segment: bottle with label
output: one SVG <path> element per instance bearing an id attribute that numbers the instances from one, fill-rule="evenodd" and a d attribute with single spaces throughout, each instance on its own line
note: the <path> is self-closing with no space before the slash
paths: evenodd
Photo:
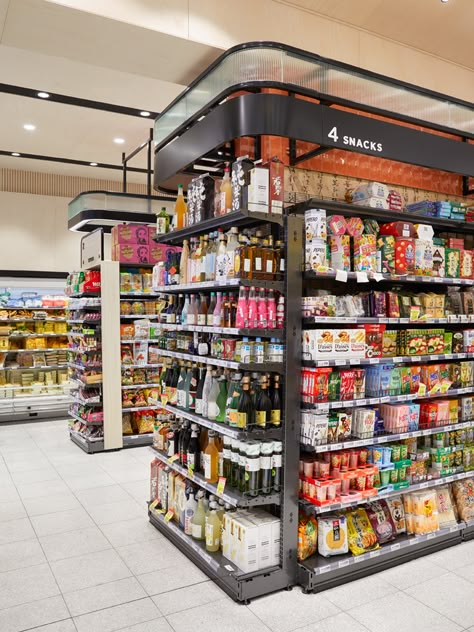
<path id="1" fill-rule="evenodd" d="M 265 360 L 265 348 L 261 338 L 256 336 L 255 340 L 254 349 L 254 362 L 263 364 Z"/>
<path id="2" fill-rule="evenodd" d="M 272 280 L 273 276 L 273 258 L 274 260 L 273 248 L 270 248 L 269 241 L 268 237 L 262 240 L 262 246 L 261 250 L 262 256 L 262 278 L 265 280 Z"/>
<path id="3" fill-rule="evenodd" d="M 205 325 L 209 326 L 213 326 L 213 316 L 214 310 L 216 306 L 216 293 L 211 291 L 210 296 L 210 302 L 207 311 L 206 321 Z"/>
<path id="4" fill-rule="evenodd" d="M 156 234 L 161 235 L 165 234 L 169 231 L 170 223 L 170 218 L 165 207 L 162 207 L 160 212 L 157 214 L 156 229 Z"/>
<path id="5" fill-rule="evenodd" d="M 271 390 L 270 395 L 271 406 L 270 421 L 271 426 L 281 426 L 281 411 L 282 405 L 281 398 L 280 381 L 280 377 L 277 373 L 274 377 L 274 384 Z"/>
<path id="6" fill-rule="evenodd" d="M 204 452 L 208 444 L 208 429 L 204 427 L 200 429 L 199 436 L 199 448 L 200 452 L 199 453 L 200 458 L 199 461 L 199 471 L 204 472 Z"/>
<path id="7" fill-rule="evenodd" d="M 189 310 L 190 304 L 190 302 L 189 295 L 185 295 L 184 298 L 184 304 L 181 313 L 181 324 L 187 324 L 187 318 Z"/>
<path id="8" fill-rule="evenodd" d="M 224 176 L 221 183 L 220 192 L 220 214 L 224 215 L 230 212 L 232 208 L 232 188 L 230 176 L 230 169 L 227 163 L 224 172 Z"/>
<path id="9" fill-rule="evenodd" d="M 220 550 L 221 536 L 221 521 L 216 510 L 218 506 L 216 501 L 214 501 L 209 503 L 209 511 L 206 517 L 205 530 L 206 550 L 210 552 L 216 552 Z"/>
<path id="10" fill-rule="evenodd" d="M 224 233 L 219 229 L 219 240 L 216 258 L 216 269 L 215 280 L 220 282 L 225 280 L 227 267 L 226 264 L 227 257 L 226 244 L 226 239 Z"/>
<path id="11" fill-rule="evenodd" d="M 276 280 L 283 280 L 286 268 L 285 263 L 285 251 L 281 241 L 276 241 L 275 248 L 276 248 L 277 264 L 277 271 Z"/>
<path id="12" fill-rule="evenodd" d="M 240 441 L 237 439 L 231 439 L 231 475 L 229 482 L 231 487 L 235 488 L 239 488 L 239 479 L 240 451 Z"/>
<path id="13" fill-rule="evenodd" d="M 252 348 L 248 337 L 243 337 L 242 342 L 240 354 L 240 362 L 243 364 L 249 364 L 253 361 L 252 354 Z"/>
<path id="14" fill-rule="evenodd" d="M 258 495 L 260 482 L 259 478 L 260 464 L 260 442 L 255 441 L 251 441 L 246 444 L 245 480 L 245 493 L 254 497 Z"/>
<path id="15" fill-rule="evenodd" d="M 277 322 L 276 314 L 276 305 L 274 291 L 270 289 L 271 290 L 267 290 L 268 294 L 267 299 L 267 318 L 268 328 L 272 329 L 276 328 L 276 320 Z"/>
<path id="16" fill-rule="evenodd" d="M 203 388 L 202 393 L 202 405 L 201 414 L 204 418 L 208 418 L 208 408 L 211 389 L 213 383 L 212 372 L 212 367 L 209 365 L 207 365 L 205 375 Z"/>
<path id="17" fill-rule="evenodd" d="M 189 306 L 187 312 L 186 325 L 197 325 L 198 309 L 197 310 L 196 295 L 191 293 L 190 297 L 190 301 Z"/>
<path id="18" fill-rule="evenodd" d="M 253 255 L 253 259 L 252 274 L 251 278 L 261 280 L 264 278 L 264 251 L 262 245 L 262 235 L 261 231 L 257 231 L 255 237 L 256 241 L 254 246 Z"/>
<path id="19" fill-rule="evenodd" d="M 234 278 L 235 269 L 234 264 L 236 252 L 239 247 L 238 234 L 238 227 L 232 227 L 227 235 L 226 256 L 226 278 Z"/>
<path id="20" fill-rule="evenodd" d="M 251 286 L 249 291 L 248 302 L 248 323 L 247 327 L 251 329 L 258 327 L 258 309 L 256 295 L 255 287 Z"/>
<path id="21" fill-rule="evenodd" d="M 188 420 L 184 420 L 180 435 L 179 448 L 179 461 L 183 467 L 187 467 L 187 452 L 191 437 L 191 425 Z"/>
<path id="22" fill-rule="evenodd" d="M 224 476 L 223 475 L 223 436 L 219 434 L 217 434 L 215 439 L 216 445 L 218 449 L 218 477 Z"/>
<path id="23" fill-rule="evenodd" d="M 273 486 L 272 477 L 272 465 L 273 443 L 272 441 L 263 441 L 260 446 L 260 489 L 262 494 L 271 494 Z"/>
<path id="24" fill-rule="evenodd" d="M 276 311 L 276 326 L 279 330 L 280 329 L 284 328 L 285 316 L 285 298 L 282 294 L 278 300 Z"/>
<path id="25" fill-rule="evenodd" d="M 215 327 L 221 327 L 222 325 L 222 294 L 221 292 L 217 292 L 216 304 L 215 308 L 213 312 L 213 320 L 212 325 Z"/>
<path id="26" fill-rule="evenodd" d="M 202 364 L 199 364 L 198 367 L 199 375 L 198 380 L 198 384 L 195 399 L 195 414 L 202 415 L 202 404 L 203 406 L 202 396 L 204 385 L 206 373 Z"/>
<path id="27" fill-rule="evenodd" d="M 258 266 L 257 266 L 260 271 L 262 264 L 261 259 L 261 254 L 260 250 L 259 241 L 255 235 L 250 238 L 250 244 L 247 249 L 246 253 L 246 257 L 244 261 L 244 272 L 246 276 L 244 278 L 248 279 L 252 279 L 256 278 L 256 264 L 255 260 L 258 255 L 259 261 L 257 262 Z"/>
<path id="28" fill-rule="evenodd" d="M 199 540 L 205 540 L 205 517 L 204 496 L 204 492 L 199 491 L 197 495 L 198 496 L 197 505 L 196 509 L 193 516 L 191 520 L 191 533 L 193 538 Z"/>
<path id="29" fill-rule="evenodd" d="M 224 291 L 222 298 L 222 310 L 221 323 L 221 327 L 230 327 L 231 317 L 231 307 L 230 296 Z"/>
<path id="30" fill-rule="evenodd" d="M 247 289 L 242 285 L 239 289 L 239 295 L 237 305 L 237 309 L 235 326 L 238 328 L 248 328 L 248 306 Z"/>
<path id="31" fill-rule="evenodd" d="M 242 495 L 245 491 L 246 485 L 245 471 L 246 463 L 246 456 L 247 442 L 241 442 L 240 446 L 239 455 L 239 484 L 238 488 Z"/>
<path id="32" fill-rule="evenodd" d="M 196 400 L 196 395 L 198 386 L 199 376 L 199 370 L 196 364 L 191 370 L 191 378 L 189 382 L 189 386 L 187 404 L 186 409 L 191 412 L 195 412 Z"/>
<path id="33" fill-rule="evenodd" d="M 200 259 L 200 272 L 198 282 L 202 282 L 206 281 L 206 265 L 207 251 L 209 247 L 209 240 L 208 235 L 204 235 L 201 240 Z"/>
<path id="34" fill-rule="evenodd" d="M 214 421 L 224 423 L 225 421 L 226 410 L 227 394 L 228 389 L 226 377 L 222 375 L 218 378 L 219 388 L 219 393 L 216 401 L 218 412 Z"/>
<path id="35" fill-rule="evenodd" d="M 181 229 L 185 227 L 185 219 L 187 208 L 186 203 L 184 199 L 183 189 L 183 185 L 179 183 L 178 188 L 178 193 L 174 208 L 175 214 L 175 225 L 176 229 Z"/>
<path id="36" fill-rule="evenodd" d="M 270 424 L 272 405 L 268 392 L 268 384 L 267 379 L 264 375 L 261 379 L 260 391 L 256 400 L 255 409 L 255 422 L 257 427 L 264 428 L 268 427 Z"/>
<path id="37" fill-rule="evenodd" d="M 223 441 L 223 471 L 222 475 L 226 480 L 230 482 L 231 478 L 231 470 L 232 466 L 231 463 L 232 441 L 230 437 L 224 436 Z"/>
<path id="38" fill-rule="evenodd" d="M 238 427 L 238 408 L 242 392 L 241 383 L 242 377 L 242 373 L 235 373 L 230 381 L 226 405 L 226 423 L 233 427 Z"/>
<path id="39" fill-rule="evenodd" d="M 219 410 L 217 402 L 220 390 L 220 385 L 217 378 L 217 374 L 214 370 L 212 373 L 212 383 L 209 394 L 208 403 L 208 412 L 207 417 L 211 420 L 216 420 L 219 413 Z"/>
<path id="40" fill-rule="evenodd" d="M 169 388 L 169 404 L 175 406 L 176 406 L 178 393 L 177 392 L 177 386 L 179 379 L 180 373 L 180 369 L 179 364 L 175 362 L 172 367 L 172 373 Z"/>
<path id="41" fill-rule="evenodd" d="M 184 534 L 192 536 L 192 521 L 198 504 L 194 496 L 192 485 L 187 487 L 187 498 L 185 508 L 185 515 Z"/>
<path id="42" fill-rule="evenodd" d="M 260 288 L 259 293 L 257 300 L 258 327 L 258 328 L 262 329 L 266 329 L 268 326 L 268 322 L 267 301 L 266 292 L 264 288 Z"/>
<path id="43" fill-rule="evenodd" d="M 176 312 L 175 297 L 171 294 L 168 299 L 168 307 L 166 311 L 166 324 L 175 324 L 176 322 Z"/>
<path id="44" fill-rule="evenodd" d="M 181 284 L 188 284 L 188 277 L 189 255 L 189 242 L 186 238 L 184 241 L 183 239 L 183 244 L 181 253 L 179 269 L 180 281 Z"/>
<path id="45" fill-rule="evenodd" d="M 267 256 L 265 260 L 265 270 L 268 280 L 275 280 L 276 278 L 278 261 L 277 252 L 274 246 L 273 238 L 272 234 L 267 237 L 268 247 Z"/>
<path id="46" fill-rule="evenodd" d="M 185 386 L 187 374 L 186 369 L 184 362 L 180 362 L 180 372 L 177 385 L 177 399 L 176 404 L 178 408 L 184 409 L 186 405 L 186 399 Z"/>
<path id="47" fill-rule="evenodd" d="M 197 424 L 191 424 L 191 435 L 187 449 L 186 456 L 186 464 L 187 468 L 197 472 L 197 465 L 199 465 L 200 459 L 199 452 L 200 454 L 199 437 L 199 428 Z"/>
<path id="48" fill-rule="evenodd" d="M 208 312 L 207 299 L 205 295 L 202 292 L 200 295 L 200 301 L 197 318 L 197 324 L 202 326 L 206 326 L 207 322 L 207 316 Z"/>
<path id="49" fill-rule="evenodd" d="M 234 259 L 234 278 L 247 278 L 247 274 L 245 270 L 245 263 L 247 252 L 248 246 L 246 237 L 242 234 L 239 235 L 239 245 L 235 252 Z"/>
<path id="50" fill-rule="evenodd" d="M 217 233 L 212 232 L 209 236 L 209 244 L 207 249 L 205 266 L 206 276 L 205 281 L 215 281 L 216 254 L 217 256 L 217 243 L 216 241 Z"/>
<path id="51" fill-rule="evenodd" d="M 247 377 L 243 377 L 241 381 L 241 385 L 242 391 L 239 402 L 238 407 L 238 415 L 237 419 L 239 428 L 244 429 L 249 428 L 249 423 L 252 417 L 252 403 L 249 391 L 250 385 L 250 379 Z"/>
<path id="52" fill-rule="evenodd" d="M 272 467 L 272 482 L 274 492 L 279 492 L 281 487 L 282 481 L 282 441 L 273 441 Z"/>
<path id="53" fill-rule="evenodd" d="M 215 431 L 210 430 L 208 434 L 208 443 L 203 453 L 204 459 L 204 474 L 205 480 L 209 483 L 217 483 L 218 479 L 218 470 L 219 452 L 215 441 L 216 435 Z"/>

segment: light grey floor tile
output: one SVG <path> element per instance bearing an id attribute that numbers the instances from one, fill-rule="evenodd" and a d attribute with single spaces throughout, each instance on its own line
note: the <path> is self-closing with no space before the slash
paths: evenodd
<path id="1" fill-rule="evenodd" d="M 142 574 L 174 566 L 182 560 L 188 560 L 175 546 L 165 539 L 160 539 L 131 545 L 124 547 L 118 547 L 116 550 L 135 575 Z"/>
<path id="2" fill-rule="evenodd" d="M 376 576 L 387 582 L 400 590 L 416 585 L 449 571 L 435 564 L 431 560 L 432 555 L 405 563 L 377 574 Z"/>
<path id="3" fill-rule="evenodd" d="M 114 485 L 115 483 L 114 479 L 109 476 L 104 470 L 101 473 L 92 475 L 80 475 L 68 477 L 64 479 L 71 490 L 76 491 Z"/>
<path id="4" fill-rule="evenodd" d="M 212 603 L 181 611 L 167 616 L 168 620 L 175 632 L 189 632 L 190 629 L 194 632 L 207 632 L 210 630 L 221 630 L 227 632 L 269 632 L 270 628 L 265 625 L 250 609 L 237 604 L 229 600 L 220 600 Z"/>
<path id="5" fill-rule="evenodd" d="M 99 526 L 116 522 L 120 522 L 126 520 L 141 519 L 147 519 L 147 510 L 145 504 L 141 507 L 136 501 L 129 496 L 126 500 L 93 506 L 88 508 L 88 512 L 92 518 Z"/>
<path id="6" fill-rule="evenodd" d="M 131 500 L 129 494 L 119 485 L 112 485 L 110 486 L 102 487 L 76 491 L 75 495 L 77 498 L 83 505 L 86 509 L 107 503 L 107 504 L 112 503 Z"/>
<path id="7" fill-rule="evenodd" d="M 152 598 L 159 609 L 165 616 L 186 609 L 202 605 L 226 598 L 226 594 L 210 580 L 178 589 L 172 590 L 158 594 Z"/>
<path id="8" fill-rule="evenodd" d="M 131 626 L 127 626 L 126 628 L 121 628 L 119 632 L 174 632 L 173 628 L 170 625 L 164 617 Z"/>
<path id="9" fill-rule="evenodd" d="M 37 539 L 25 540 L 20 543 L 16 542 L 0 545 L 0 572 L 18 569 L 45 563 L 46 559 L 42 549 Z"/>
<path id="10" fill-rule="evenodd" d="M 81 507 L 76 509 L 31 517 L 31 521 L 38 537 L 72 531 L 88 527 L 94 525 L 93 521 L 84 509 Z"/>
<path id="11" fill-rule="evenodd" d="M 16 486 L 11 482 L 0 481 L 0 496 L 3 502 L 15 501 L 20 499 Z"/>
<path id="12" fill-rule="evenodd" d="M 463 566 L 474 563 L 474 541 L 468 541 L 445 549 L 439 552 L 432 554 L 427 558 L 430 562 L 440 566 L 448 570 L 455 570 Z"/>
<path id="13" fill-rule="evenodd" d="M 396 588 L 392 585 L 385 581 L 378 575 L 373 575 L 368 577 L 342 585 L 322 593 L 326 598 L 339 608 L 344 611 L 348 610 L 353 607 L 379 599 L 389 594 L 396 592 Z"/>
<path id="14" fill-rule="evenodd" d="M 453 571 L 455 574 L 473 583 L 474 583 L 474 564 L 470 564 L 465 566 L 460 567 Z"/>
<path id="15" fill-rule="evenodd" d="M 67 493 L 62 493 L 51 495 L 44 497 L 22 499 L 29 516 L 35 516 L 76 509 L 80 509 L 81 505 L 77 499 L 73 496 L 71 492 Z"/>
<path id="16" fill-rule="evenodd" d="M 149 467 L 144 466 L 136 462 L 135 465 L 122 468 L 123 467 L 111 467 L 106 470 L 109 475 L 118 483 L 126 483 L 134 481 L 138 481 L 143 480 L 144 476 L 149 475 Z"/>
<path id="17" fill-rule="evenodd" d="M 434 611 L 438 612 L 448 618 L 455 622 L 464 628 L 474 625 L 474 584 L 461 577 L 453 573 L 449 573 L 427 581 L 412 587 L 405 591 L 414 598 L 423 603 Z"/>
<path id="18" fill-rule="evenodd" d="M 68 592 L 64 593 L 64 598 L 72 616 L 77 616 L 89 613 L 95 611 L 141 599 L 147 596 L 144 590 L 138 581 L 133 577 L 127 578 L 72 592 Z"/>
<path id="19" fill-rule="evenodd" d="M 156 595 L 160 593 L 207 581 L 207 576 L 201 571 L 191 562 L 187 560 L 183 560 L 166 569 L 166 572 L 158 571 L 137 575 L 138 579 L 148 595 Z"/>
<path id="20" fill-rule="evenodd" d="M 112 548 L 110 543 L 96 526 L 86 528 L 63 533 L 44 536 L 39 539 L 48 560 L 51 562 L 105 550 Z"/>
<path id="21" fill-rule="evenodd" d="M 152 540 L 164 539 L 157 529 L 150 524 L 147 518 L 138 518 L 140 519 L 130 520 L 109 524 L 100 526 L 101 530 L 114 547 L 122 547 Z"/>
<path id="22" fill-rule="evenodd" d="M 43 564 L 0 573 L 0 609 L 5 608 L 10 608 L 22 604 L 43 599 L 57 595 L 60 593 L 58 586 L 48 564 Z"/>
<path id="23" fill-rule="evenodd" d="M 346 612 L 341 612 L 341 613 L 334 615 L 322 620 L 297 629 L 294 632 L 367 632 L 367 628 L 357 621 Z M 327 595 L 328 590 L 323 594 Z"/>
<path id="24" fill-rule="evenodd" d="M 135 481 L 122 483 L 122 486 L 125 491 L 141 503 L 144 504 L 149 501 L 150 489 L 150 484 L 149 478 L 144 479 Z"/>
<path id="25" fill-rule="evenodd" d="M 154 603 L 148 597 L 141 600 L 109 608 L 74 618 L 78 632 L 112 632 L 141 623 L 159 618 L 160 614 Z"/>
<path id="26" fill-rule="evenodd" d="M 20 485 L 28 484 L 30 482 L 34 482 L 34 483 L 51 481 L 56 480 L 60 480 L 60 477 L 56 470 L 51 465 L 48 467 L 23 472 L 13 473 L 12 478 L 15 484 Z"/>
<path id="27" fill-rule="evenodd" d="M 462 627 L 403 592 L 399 592 L 393 595 L 386 596 L 379 600 L 351 609 L 349 614 L 372 632 L 419 632 L 423 631 L 436 632 L 461 632 Z"/>
<path id="28" fill-rule="evenodd" d="M 11 474 L 21 472 L 27 472 L 33 470 L 39 469 L 46 468 L 51 464 L 46 457 L 40 456 L 39 457 L 14 460 L 6 461 L 8 469 Z"/>
<path id="29" fill-rule="evenodd" d="M 131 572 L 122 560 L 114 550 L 105 550 L 107 551 L 96 552 L 81 556 L 65 559 L 51 563 L 52 570 L 60 587 L 63 592 L 70 592 L 87 588 L 101 584 L 118 580 L 131 576 Z"/>
<path id="30" fill-rule="evenodd" d="M 28 540 L 36 537 L 36 535 L 29 519 L 27 518 L 22 518 L 13 520 L 6 522 L 0 522 L 0 545 L 3 544 L 13 542 L 19 542 L 23 540 Z"/>
<path id="31" fill-rule="evenodd" d="M 300 588 L 295 588 L 291 591 L 283 591 L 257 599 L 249 605 L 249 609 L 270 628 L 275 632 L 287 632 L 336 614 L 341 611 L 322 594 L 316 596 L 304 595 Z"/>
<path id="32" fill-rule="evenodd" d="M 35 482 L 19 484 L 17 486 L 18 492 L 22 499 L 43 497 L 63 493 L 70 493 L 70 490 L 64 481 L 60 480 L 50 480 L 52 481 L 40 482 Z"/>
<path id="33" fill-rule="evenodd" d="M 77 632 L 73 621 L 71 617 L 71 619 L 67 619 L 36 628 L 32 632 Z"/>
<path id="34" fill-rule="evenodd" d="M 20 632 L 62 620 L 68 620 L 70 616 L 62 596 L 57 596 L 30 603 L 27 607 L 22 605 L 0 611 L 0 630 L 3 632 Z"/>
<path id="35" fill-rule="evenodd" d="M 22 502 L 18 499 L 12 501 L 0 502 L 0 522 L 5 522 L 26 517 L 26 512 Z"/>

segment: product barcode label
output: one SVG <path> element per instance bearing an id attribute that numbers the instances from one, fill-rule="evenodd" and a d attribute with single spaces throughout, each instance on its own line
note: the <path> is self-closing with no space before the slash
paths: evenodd
<path id="1" fill-rule="evenodd" d="M 394 551 L 399 550 L 400 548 L 400 543 L 396 543 L 391 546 L 391 550 Z"/>
<path id="2" fill-rule="evenodd" d="M 378 551 L 374 551 L 370 552 L 369 557 L 372 558 L 376 557 L 380 555 L 380 551 L 376 550 Z"/>
<path id="3" fill-rule="evenodd" d="M 341 568 L 349 565 L 350 561 L 351 560 L 341 560 L 338 564 L 339 567 Z"/>
<path id="4" fill-rule="evenodd" d="M 429 482 L 427 480 L 426 482 L 420 483 L 420 489 L 427 488 L 429 486 Z"/>

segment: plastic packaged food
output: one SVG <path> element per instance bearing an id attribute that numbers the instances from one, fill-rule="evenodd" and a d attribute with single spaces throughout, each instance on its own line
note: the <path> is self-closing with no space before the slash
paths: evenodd
<path id="1" fill-rule="evenodd" d="M 316 519 L 312 516 L 307 516 L 300 512 L 298 527 L 298 547 L 297 552 L 298 560 L 303 561 L 312 555 L 317 552 L 318 536 L 318 525 Z"/>
<path id="2" fill-rule="evenodd" d="M 406 525 L 405 512 L 403 504 L 401 497 L 394 497 L 386 499 L 387 505 L 394 524 L 397 534 L 406 533 Z"/>
<path id="3" fill-rule="evenodd" d="M 391 517 L 391 516 L 386 500 L 381 500 L 367 504 L 367 514 L 380 544 L 384 544 L 395 539 L 396 533 L 396 529 Z"/>
<path id="4" fill-rule="evenodd" d="M 353 555 L 359 555 L 380 548 L 376 535 L 373 529 L 368 516 L 366 510 L 362 508 L 359 508 L 346 514 L 347 519 L 348 539 L 349 548 Z"/>
<path id="5" fill-rule="evenodd" d="M 463 520 L 468 521 L 474 519 L 474 478 L 453 482 L 453 492 L 459 513 L 459 517 Z"/>
<path id="6" fill-rule="evenodd" d="M 348 540 L 347 521 L 345 516 L 341 515 L 328 515 L 318 518 L 318 553 L 324 557 L 328 557 L 348 553 Z"/>

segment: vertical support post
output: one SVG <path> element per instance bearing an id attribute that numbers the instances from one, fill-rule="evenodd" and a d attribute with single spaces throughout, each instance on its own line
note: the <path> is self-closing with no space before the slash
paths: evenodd
<path id="1" fill-rule="evenodd" d="M 104 417 L 103 425 L 104 431 L 104 450 L 119 449 L 123 447 L 122 418 L 120 334 L 120 293 L 119 289 L 120 267 L 119 261 L 103 261 L 100 266 L 101 276 L 101 322 L 102 344 L 103 403 Z"/>
<path id="2" fill-rule="evenodd" d="M 127 184 L 127 165 L 126 156 L 125 152 L 122 152 L 122 162 L 123 168 L 122 166 L 123 171 L 122 176 L 122 192 L 126 194 Z"/>
<path id="3" fill-rule="evenodd" d="M 285 251 L 286 255 L 285 296 L 285 340 L 286 344 L 285 365 L 284 437 L 283 484 L 281 503 L 281 557 L 283 569 L 288 579 L 288 586 L 296 583 L 297 567 L 298 496 L 298 467 L 300 447 L 300 408 L 301 322 L 302 270 L 303 236 L 303 217 L 289 214 L 286 219 Z"/>
<path id="4" fill-rule="evenodd" d="M 152 191 L 152 185 L 151 181 L 152 175 L 152 156 L 153 134 L 153 128 L 150 128 L 149 133 L 149 137 L 147 149 L 147 195 L 151 197 Z"/>

